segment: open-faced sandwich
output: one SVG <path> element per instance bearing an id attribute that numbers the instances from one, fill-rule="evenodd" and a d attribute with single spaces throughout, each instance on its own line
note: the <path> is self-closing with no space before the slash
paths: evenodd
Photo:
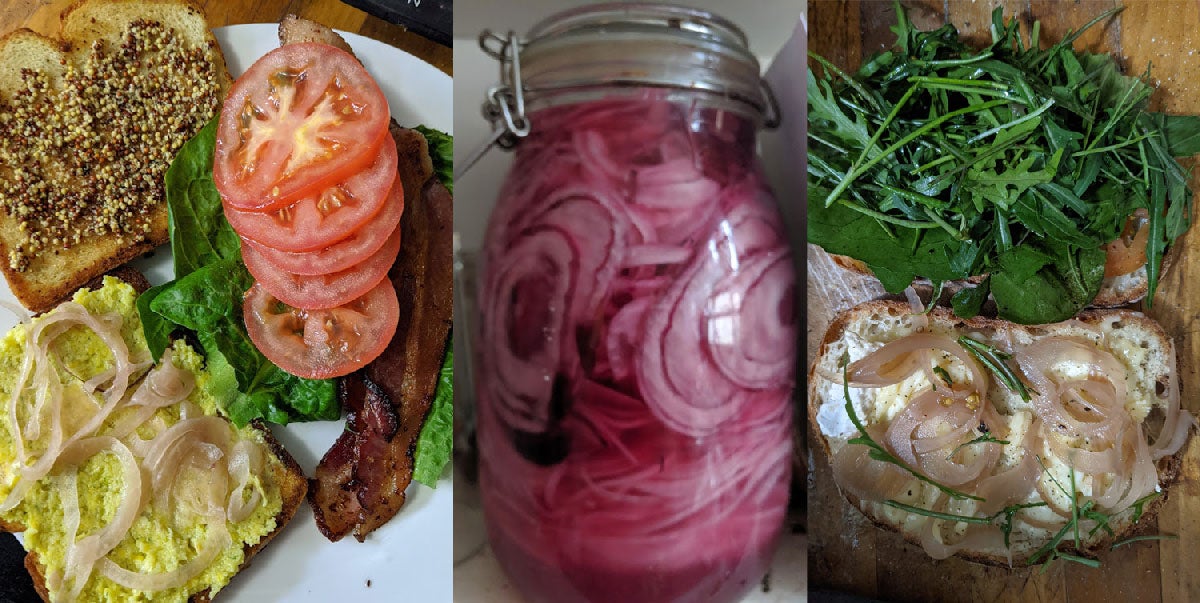
<path id="1" fill-rule="evenodd" d="M 970 280 L 973 284 L 954 294 L 953 307 L 960 317 L 976 316 L 990 293 L 1002 318 L 1026 324 L 1061 321 L 1090 305 L 1111 307 L 1153 297 L 1164 269 L 1165 250 L 1189 227 L 1192 203 L 1188 172 L 1174 160 L 1200 151 L 1200 118 L 1149 112 L 1146 107 L 1153 89 L 1148 76 L 1125 76 L 1113 56 L 1074 51 L 1071 44 L 1086 29 L 1109 18 L 1121 9 L 1105 12 L 1083 28 L 1051 43 L 1021 34 L 1018 19 L 1005 21 L 998 7 L 992 16 L 992 45 L 977 50 L 966 45 L 949 24 L 932 31 L 917 30 L 897 2 L 896 46 L 847 73 L 814 54 L 820 76 L 810 69 L 808 79 L 808 241 L 845 257 L 841 265 L 876 276 L 887 290 L 897 294 L 917 279 L 927 279 L 940 289 L 942 283 Z"/>
<path id="2" fill-rule="evenodd" d="M 813 436 L 832 461 L 834 477 L 843 494 L 876 524 L 899 532 L 938 560 L 955 554 L 982 562 L 1030 565 L 1067 557 L 1091 563 L 1098 552 L 1138 533 L 1141 520 L 1152 515 L 1179 474 L 1179 461 L 1195 419 L 1181 408 L 1174 345 L 1157 324 L 1139 313 L 1125 310 L 1091 310 L 1070 321 L 1033 327 L 984 318 L 963 320 L 941 307 L 928 314 L 903 302 L 867 302 L 839 315 L 826 333 L 809 378 L 808 412 Z"/>
<path id="3" fill-rule="evenodd" d="M 237 428 L 224 418 L 204 385 L 213 378 L 200 354 L 183 340 L 175 340 L 157 360 L 150 355 L 135 305 L 138 292 L 126 282 L 107 276 L 99 288 L 79 290 L 70 301 L 13 329 L 0 340 L 0 394 L 5 408 L 0 427 L 0 529 L 24 533 L 27 567 L 41 596 L 49 601 L 211 600 L 291 518 L 304 498 L 307 484 L 297 464 L 260 424 Z"/>

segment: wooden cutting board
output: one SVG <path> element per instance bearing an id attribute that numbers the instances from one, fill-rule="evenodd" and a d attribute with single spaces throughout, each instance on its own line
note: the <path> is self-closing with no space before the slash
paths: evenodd
<path id="1" fill-rule="evenodd" d="M 841 497 L 833 483 L 827 458 L 813 446 L 809 498 L 809 578 L 812 589 L 837 590 L 894 601 L 1046 601 L 1115 602 L 1200 601 L 1200 480 L 1200 438 L 1193 438 L 1185 458 L 1181 482 L 1173 488 L 1157 520 L 1159 533 L 1179 535 L 1179 540 L 1133 544 L 1105 554 L 1099 570 L 1058 561 L 1047 571 L 988 567 L 954 559 L 935 562 L 896 535 L 873 527 Z M 1200 114 L 1200 3 L 1195 0 L 1128 0 L 1123 14 L 1089 31 L 1075 43 L 1076 49 L 1115 54 L 1127 73 L 1142 73 L 1150 62 L 1155 90 L 1151 108 L 1172 113 Z M 977 47 L 990 43 L 991 10 L 1003 5 L 1006 17 L 1016 15 L 1026 36 L 1035 19 L 1041 21 L 1041 40 L 1055 41 L 1118 3 L 1107 0 L 903 0 L 914 24 L 926 30 L 951 22 Z M 1195 226 L 1172 247 L 1173 265 L 1164 276 L 1152 308 L 1146 312 L 1163 325 L 1178 347 L 1184 409 L 1200 414 L 1200 226 Z M 855 69 L 863 59 L 894 44 L 895 13 L 891 2 L 809 1 L 809 48 L 843 68 Z M 819 250 L 810 246 L 808 264 L 808 364 L 834 313 L 883 293 L 877 283 L 842 272 Z M 1192 189 L 1200 191 L 1200 179 L 1193 175 Z"/>

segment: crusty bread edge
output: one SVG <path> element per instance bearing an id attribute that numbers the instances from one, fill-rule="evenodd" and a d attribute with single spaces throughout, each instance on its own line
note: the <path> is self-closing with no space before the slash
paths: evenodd
<path id="1" fill-rule="evenodd" d="M 862 303 L 835 316 L 821 341 L 808 374 L 808 392 L 807 415 L 811 437 L 818 445 L 824 455 L 826 464 L 832 462 L 832 453 L 827 436 L 821 432 L 816 415 L 821 405 L 817 390 L 819 376 L 816 372 L 830 345 L 839 340 L 856 314 L 897 311 L 912 312 L 907 303 L 890 300 L 875 300 Z M 1162 506 L 1169 496 L 1170 488 L 1181 476 L 1182 460 L 1189 446 L 1186 442 L 1175 454 L 1157 461 L 1156 466 L 1163 495 L 1148 502 L 1138 523 L 1129 525 L 1112 536 L 1106 535 L 1082 550 L 1078 550 L 1071 544 L 1060 545 L 1059 550 L 1093 558 L 1119 539 L 1138 534 L 1155 521 Z M 1025 330 L 1034 325 L 1026 326 L 1002 320 L 983 317 L 961 319 L 945 308 L 935 307 L 931 314 L 933 320 L 950 320 L 955 329 L 1014 329 Z M 1157 322 L 1134 311 L 1119 309 L 1084 310 L 1075 319 L 1087 323 L 1094 323 L 1104 317 L 1119 313 L 1144 322 L 1153 329 L 1160 338 L 1173 343 Z M 857 511 L 878 528 L 898 534 L 908 542 L 919 547 L 919 537 L 904 532 L 896 526 L 880 520 L 864 511 L 860 499 L 837 486 L 840 493 Z M 972 562 L 999 567 L 1009 567 L 1008 558 L 995 555 L 986 555 L 968 551 L 959 551 L 955 556 Z M 1013 558 L 1013 568 L 1024 567 L 1025 558 Z"/>
<path id="2" fill-rule="evenodd" d="M 1113 308 L 1130 305 L 1143 299 L 1148 291 L 1148 278 L 1143 277 L 1134 282 L 1132 286 L 1122 289 L 1111 289 L 1103 286 L 1088 306 L 1094 308 Z M 830 254 L 835 264 L 841 268 L 861 275 L 874 277 L 868 266 L 863 262 L 848 256 L 836 254 Z M 1166 253 L 1163 258 L 1160 273 L 1164 275 L 1173 262 L 1174 254 Z M 979 284 L 985 278 L 981 276 L 975 276 L 960 282 Z"/>

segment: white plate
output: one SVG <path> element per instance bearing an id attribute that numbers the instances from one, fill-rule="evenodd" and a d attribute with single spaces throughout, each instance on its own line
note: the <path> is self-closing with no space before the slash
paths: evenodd
<path id="1" fill-rule="evenodd" d="M 435 490 L 414 482 L 407 492 L 408 500 L 398 515 L 361 544 L 349 537 L 338 543 L 330 543 L 317 531 L 309 504 L 303 503 L 293 522 L 217 597 L 220 602 L 265 602 L 395 601 L 450 602 L 452 586 L 452 481 L 449 467 Z M 452 133 L 452 79 L 432 66 L 389 45 L 354 34 L 342 33 L 387 96 L 393 118 L 405 126 L 422 124 Z M 215 29 L 231 74 L 238 76 L 259 57 L 278 46 L 275 24 L 252 24 Z M 318 461 L 343 430 L 343 421 L 288 425 L 273 431 L 310 477 Z M 169 246 L 162 246 L 152 257 L 133 262 L 156 285 L 174 278 Z M 17 324 L 5 311 L 0 314 L 0 334 Z M 0 299 L 17 302 L 5 282 L 0 288 Z"/>

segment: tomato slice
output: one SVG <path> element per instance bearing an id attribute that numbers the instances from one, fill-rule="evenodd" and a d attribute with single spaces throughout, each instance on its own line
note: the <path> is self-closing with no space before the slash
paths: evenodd
<path id="1" fill-rule="evenodd" d="M 399 310 L 398 298 L 390 281 L 385 279 L 362 296 L 338 307 L 320 310 L 305 310 L 289 307 L 272 296 L 257 283 L 246 293 L 243 309 L 247 331 L 253 343 L 268 359 L 287 372 L 304 378 L 323 379 L 345 375 L 361 368 L 379 356 L 389 343 L 398 326 Z"/>
<path id="2" fill-rule="evenodd" d="M 328 274 L 348 269 L 361 263 L 385 245 L 393 231 L 397 231 L 404 210 L 403 195 L 400 185 L 395 185 L 391 197 L 377 215 L 349 236 L 322 249 L 304 252 L 280 251 L 248 238 L 242 237 L 243 246 L 252 246 L 269 263 L 286 272 L 301 275 L 315 275 Z"/>
<path id="3" fill-rule="evenodd" d="M 348 237 L 380 213 L 386 203 L 403 203 L 403 191 L 397 177 L 397 152 L 394 144 L 385 144 L 381 149 L 376 161 L 368 170 L 352 175 L 345 181 L 295 202 L 283 208 L 264 212 L 239 210 L 226 202 L 223 207 L 230 225 L 240 235 L 281 251 L 299 252 L 320 249 Z"/>
<path id="4" fill-rule="evenodd" d="M 287 272 L 271 264 L 251 246 L 243 247 L 242 254 L 247 268 L 257 281 L 272 295 L 288 305 L 303 309 L 319 309 L 339 306 L 362 295 L 386 277 L 388 271 L 393 264 L 400 248 L 401 239 L 400 228 L 396 227 L 382 247 L 363 262 L 349 269 L 326 275 L 300 275 Z"/>
<path id="5" fill-rule="evenodd" d="M 279 208 L 311 192 L 345 180 L 371 163 L 385 137 L 390 117 L 388 103 L 374 80 L 351 54 L 319 42 L 283 45 L 260 58 L 234 83 L 222 109 L 217 132 L 214 160 L 214 182 L 225 201 L 241 209 Z"/>

